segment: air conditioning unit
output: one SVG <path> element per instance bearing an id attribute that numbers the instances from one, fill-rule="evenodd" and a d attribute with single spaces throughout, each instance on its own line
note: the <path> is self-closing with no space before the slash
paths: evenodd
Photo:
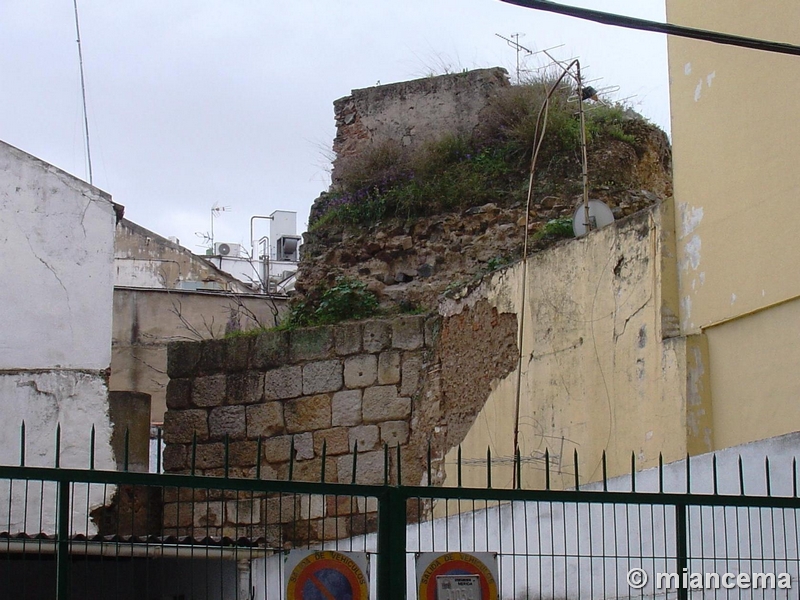
<path id="1" fill-rule="evenodd" d="M 220 242 L 214 244 L 214 255 L 221 256 L 239 257 L 241 254 L 241 245 L 232 243 Z"/>
<path id="2" fill-rule="evenodd" d="M 301 238 L 300 236 L 292 235 L 286 235 L 277 239 L 277 253 L 276 260 L 281 261 L 288 261 L 299 262 L 299 250 Z"/>

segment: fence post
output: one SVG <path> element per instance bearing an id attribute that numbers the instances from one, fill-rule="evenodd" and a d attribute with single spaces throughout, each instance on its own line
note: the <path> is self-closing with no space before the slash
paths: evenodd
<path id="1" fill-rule="evenodd" d="M 69 527 L 70 507 L 69 502 L 70 498 L 69 481 L 62 481 L 58 482 L 57 505 L 57 542 L 56 561 L 57 579 L 56 600 L 68 600 L 70 596 L 69 569 Z"/>
<path id="2" fill-rule="evenodd" d="M 406 513 L 405 498 L 397 487 L 385 486 L 385 493 L 378 498 L 379 507 L 378 538 L 377 594 L 378 600 L 404 600 L 406 596 Z"/>
<path id="3" fill-rule="evenodd" d="M 676 549 L 677 569 L 679 580 L 677 595 L 678 600 L 688 600 L 688 588 L 683 585 L 683 574 L 688 571 L 688 540 L 687 505 L 683 503 L 678 503 L 675 505 L 676 517 Z"/>

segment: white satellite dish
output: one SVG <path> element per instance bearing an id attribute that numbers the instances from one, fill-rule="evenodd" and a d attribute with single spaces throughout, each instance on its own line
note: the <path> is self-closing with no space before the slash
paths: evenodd
<path id="1" fill-rule="evenodd" d="M 615 219 L 611 210 L 604 202 L 597 200 L 589 200 L 589 217 L 591 226 L 591 230 L 599 229 L 613 223 Z M 581 237 L 587 234 L 587 230 L 585 204 L 582 203 L 575 211 L 572 218 L 573 230 L 575 237 Z"/>

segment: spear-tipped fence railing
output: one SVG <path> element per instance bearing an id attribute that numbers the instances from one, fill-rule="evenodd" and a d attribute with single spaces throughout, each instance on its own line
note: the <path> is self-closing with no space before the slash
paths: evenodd
<path id="1" fill-rule="evenodd" d="M 383 446 L 383 473 L 367 472 L 374 467 L 356 445 L 349 456 L 338 456 L 339 472 L 348 471 L 343 483 L 329 481 L 327 442 L 321 445 L 317 481 L 295 481 L 299 466 L 293 440 L 283 480 L 263 478 L 275 473 L 263 464 L 261 439 L 249 477 L 231 477 L 231 442 L 225 437 L 222 478 L 197 474 L 197 444 L 192 445 L 190 465 L 185 474 L 132 472 L 130 468 L 127 434 L 120 472 L 96 469 L 95 432 L 91 431 L 84 469 L 67 462 L 60 427 L 56 430 L 50 466 L 30 466 L 34 453 L 21 426 L 19 464 L 0 466 L 0 598 L 115 598 L 281 599 L 284 595 L 283 561 L 288 550 L 319 549 L 366 553 L 371 567 L 371 597 L 381 599 L 417 598 L 413 574 L 416 558 L 425 553 L 479 552 L 494 556 L 499 598 L 690 598 L 692 575 L 718 574 L 717 585 L 697 593 L 702 598 L 791 598 L 773 588 L 728 588 L 718 577 L 747 575 L 775 588 L 784 574 L 794 589 L 798 587 L 800 532 L 796 458 L 783 454 L 754 467 L 753 458 L 724 453 L 694 458 L 637 472 L 637 456 L 631 455 L 629 475 L 609 479 L 605 453 L 598 464 L 599 481 L 581 480 L 578 454 L 573 452 L 572 489 L 555 489 L 550 452 L 546 451 L 540 487 L 526 487 L 520 452 L 513 457 L 513 489 L 499 488 L 491 451 L 487 450 L 485 487 L 465 487 L 461 448 L 452 467 L 453 479 L 434 487 L 434 473 L 443 467 L 429 447 L 422 457 L 403 456 L 399 447 Z M 404 485 L 402 472 L 421 459 L 424 485 Z M 632 569 L 642 569 L 652 578 L 641 588 L 631 587 L 627 578 Z M 668 576 L 666 589 L 656 589 L 658 573 Z"/>

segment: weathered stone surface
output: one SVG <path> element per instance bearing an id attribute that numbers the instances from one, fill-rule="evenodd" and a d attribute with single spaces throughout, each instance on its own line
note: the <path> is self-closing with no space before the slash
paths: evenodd
<path id="1" fill-rule="evenodd" d="M 407 422 L 403 421 L 388 421 L 380 425 L 380 431 L 381 441 L 383 444 L 387 444 L 391 447 L 398 445 L 406 444 L 409 436 L 409 426 Z"/>
<path id="2" fill-rule="evenodd" d="M 269 437 L 282 432 L 284 427 L 283 406 L 281 402 L 274 401 L 256 405 L 247 406 L 246 411 L 246 417 L 247 437 L 253 439 L 259 436 Z"/>
<path id="3" fill-rule="evenodd" d="M 246 371 L 248 372 L 236 373 L 227 376 L 226 391 L 226 403 L 231 405 L 242 404 L 252 404 L 262 401 L 264 390 L 264 374 L 256 371 Z"/>
<path id="4" fill-rule="evenodd" d="M 354 427 L 349 430 L 349 447 L 352 452 L 357 442 L 359 453 L 373 450 L 377 447 L 380 437 L 379 429 L 377 425 L 363 425 Z"/>
<path id="5" fill-rule="evenodd" d="M 302 395 L 302 370 L 300 366 L 285 366 L 267 371 L 264 375 L 264 399 L 269 400 L 294 398 Z"/>
<path id="6" fill-rule="evenodd" d="M 262 440 L 262 455 L 264 460 L 269 463 L 281 463 L 288 462 L 290 458 L 291 444 L 291 435 L 280 436 L 272 437 Z"/>
<path id="7" fill-rule="evenodd" d="M 248 467 L 256 465 L 258 445 L 257 441 L 237 441 L 229 444 L 229 464 L 238 467 Z"/>
<path id="8" fill-rule="evenodd" d="M 220 468 L 224 466 L 224 444 L 220 442 L 205 444 L 198 444 L 196 451 L 196 461 L 195 465 L 197 469 L 202 470 L 216 468 Z"/>
<path id="9" fill-rule="evenodd" d="M 168 344 L 167 351 L 167 373 L 170 378 L 192 377 L 197 374 L 197 367 L 201 353 L 201 346 L 198 342 L 181 341 Z"/>
<path id="10" fill-rule="evenodd" d="M 378 365 L 378 375 L 377 380 L 379 385 L 388 385 L 400 383 L 401 375 L 400 367 L 401 363 L 401 353 L 396 350 L 382 352 L 379 356 Z"/>
<path id="11" fill-rule="evenodd" d="M 350 517 L 336 517 L 334 518 L 329 518 L 313 520 L 311 522 L 312 539 L 324 541 L 330 541 L 348 537 L 350 533 Z"/>
<path id="12" fill-rule="evenodd" d="M 379 450 L 358 455 L 356 471 L 356 483 L 361 484 L 382 484 L 384 481 L 384 474 L 385 466 L 383 450 Z M 343 455 L 338 458 L 338 481 L 341 483 L 350 483 L 352 476 L 352 457 L 348 455 Z"/>
<path id="13" fill-rule="evenodd" d="M 246 437 L 246 429 L 245 406 L 223 406 L 212 409 L 208 416 L 209 430 L 211 439 L 222 439 L 227 434 L 231 440 L 236 439 L 242 439 Z"/>
<path id="14" fill-rule="evenodd" d="M 189 450 L 190 446 L 183 444 L 171 444 L 165 447 L 162 458 L 164 471 L 169 472 L 184 469 L 189 467 Z"/>
<path id="15" fill-rule="evenodd" d="M 355 354 L 361 351 L 362 343 L 362 327 L 360 323 L 349 323 L 338 326 L 334 331 L 336 355 L 346 355 Z"/>
<path id="16" fill-rule="evenodd" d="M 284 494 L 275 498 L 267 498 L 264 504 L 264 515 L 266 523 L 290 523 L 300 518 L 300 498 L 295 494 Z"/>
<path id="17" fill-rule="evenodd" d="M 343 373 L 342 364 L 337 360 L 325 361 L 310 363 L 303 366 L 302 371 L 302 386 L 303 394 L 307 395 L 338 391 L 342 386 L 343 380 L 342 371 Z"/>
<path id="18" fill-rule="evenodd" d="M 437 343 L 441 329 L 442 321 L 441 317 L 436 316 L 425 319 L 424 328 L 424 343 L 426 347 L 433 348 Z"/>
<path id="19" fill-rule="evenodd" d="M 200 342 L 201 346 L 201 352 L 198 364 L 198 372 L 202 374 L 211 374 L 225 371 L 228 347 L 227 340 L 221 339 L 211 339 Z"/>
<path id="20" fill-rule="evenodd" d="M 331 456 L 347 453 L 349 449 L 348 427 L 335 427 L 330 429 L 318 430 L 314 432 L 314 452 L 318 455 L 322 454 L 323 443 L 326 443 L 326 455 Z"/>
<path id="21" fill-rule="evenodd" d="M 179 527 L 190 527 L 193 522 L 192 504 L 184 502 L 180 503 L 176 502 L 171 502 L 164 505 L 163 513 L 164 527 L 168 529 Z"/>
<path id="22" fill-rule="evenodd" d="M 330 357 L 333 353 L 333 332 L 331 327 L 317 327 L 313 328 L 302 328 L 292 331 L 290 335 L 290 357 L 292 362 L 311 360 L 318 360 Z"/>
<path id="23" fill-rule="evenodd" d="M 369 354 L 348 357 L 345 361 L 344 366 L 344 383 L 347 388 L 363 388 L 374 384 L 377 378 L 377 360 L 375 355 Z"/>
<path id="24" fill-rule="evenodd" d="M 357 499 L 350 496 L 326 496 L 326 514 L 329 516 L 345 516 L 359 513 Z"/>
<path id="25" fill-rule="evenodd" d="M 315 457 L 313 435 L 310 431 L 305 433 L 301 433 L 294 436 L 294 444 L 296 456 L 294 457 L 298 460 L 309 460 Z"/>
<path id="26" fill-rule="evenodd" d="M 179 443 L 192 443 L 194 433 L 196 432 L 198 441 L 203 441 L 208 439 L 209 434 L 208 423 L 207 419 L 208 415 L 206 411 L 201 409 L 192 409 L 188 410 L 176 411 L 169 410 L 165 413 L 164 424 L 164 440 L 166 444 Z"/>
<path id="27" fill-rule="evenodd" d="M 421 348 L 424 343 L 424 335 L 423 330 L 424 316 L 420 315 L 415 315 L 397 318 L 392 321 L 392 347 L 406 350 L 415 350 Z"/>
<path id="28" fill-rule="evenodd" d="M 287 401 L 284 407 L 284 415 L 287 433 L 298 433 L 322 429 L 331 428 L 331 396 L 327 394 L 321 394 Z"/>
<path id="29" fill-rule="evenodd" d="M 345 390 L 335 393 L 332 398 L 332 424 L 334 427 L 339 426 L 352 426 L 362 423 L 361 404 L 362 406 L 362 391 L 357 389 L 355 390 Z"/>
<path id="30" fill-rule="evenodd" d="M 252 352 L 252 348 L 253 339 L 248 336 L 242 336 L 240 337 L 235 337 L 225 340 L 227 346 L 225 354 L 225 371 L 229 373 L 243 371 L 247 370 Z"/>
<path id="31" fill-rule="evenodd" d="M 193 526 L 200 528 L 204 528 L 208 526 L 220 526 L 223 522 L 224 514 L 223 503 L 219 501 L 214 501 L 195 506 Z M 204 535 L 206 532 L 196 532 L 200 535 Z"/>
<path id="32" fill-rule="evenodd" d="M 303 494 L 300 498 L 300 514 L 302 518 L 309 519 L 315 519 L 322 518 L 325 513 L 325 501 L 323 496 Z"/>
<path id="33" fill-rule="evenodd" d="M 240 525 L 254 525 L 260 523 L 262 511 L 262 499 L 256 498 L 257 499 L 237 500 L 230 500 L 225 503 L 225 522 Z M 238 535 L 247 534 L 243 532 Z"/>
<path id="34" fill-rule="evenodd" d="M 406 354 L 403 359 L 402 368 L 402 379 L 399 393 L 403 396 L 411 396 L 415 393 L 419 386 L 422 373 L 422 367 L 423 363 L 421 354 Z"/>
<path id="35" fill-rule="evenodd" d="M 199 407 L 212 407 L 219 406 L 224 403 L 226 388 L 226 376 L 222 374 L 210 376 L 199 377 L 194 380 L 192 387 L 192 405 Z"/>
<path id="36" fill-rule="evenodd" d="M 364 391 L 362 407 L 362 416 L 364 423 L 376 423 L 389 420 L 405 420 L 411 415 L 411 402 L 410 398 L 398 396 L 396 386 L 375 386 Z"/>
<path id="37" fill-rule="evenodd" d="M 189 408 L 191 401 L 192 379 L 172 379 L 167 383 L 166 394 L 166 404 L 168 409 L 180 409 Z"/>
<path id="38" fill-rule="evenodd" d="M 252 354 L 250 362 L 251 368 L 262 370 L 269 369 L 287 364 L 289 357 L 289 331 L 266 331 L 258 335 L 253 342 L 252 349 Z"/>
<path id="39" fill-rule="evenodd" d="M 300 461 L 294 462 L 293 480 L 298 481 L 318 482 L 321 481 L 321 468 L 322 462 L 320 457 L 313 460 Z M 339 457 L 327 457 L 325 464 L 325 482 L 336 482 L 338 476 L 337 461 Z"/>
<path id="40" fill-rule="evenodd" d="M 365 352 L 379 352 L 383 350 L 388 349 L 391 345 L 392 328 L 390 322 L 379 320 L 365 322 L 363 328 L 363 347 Z"/>

